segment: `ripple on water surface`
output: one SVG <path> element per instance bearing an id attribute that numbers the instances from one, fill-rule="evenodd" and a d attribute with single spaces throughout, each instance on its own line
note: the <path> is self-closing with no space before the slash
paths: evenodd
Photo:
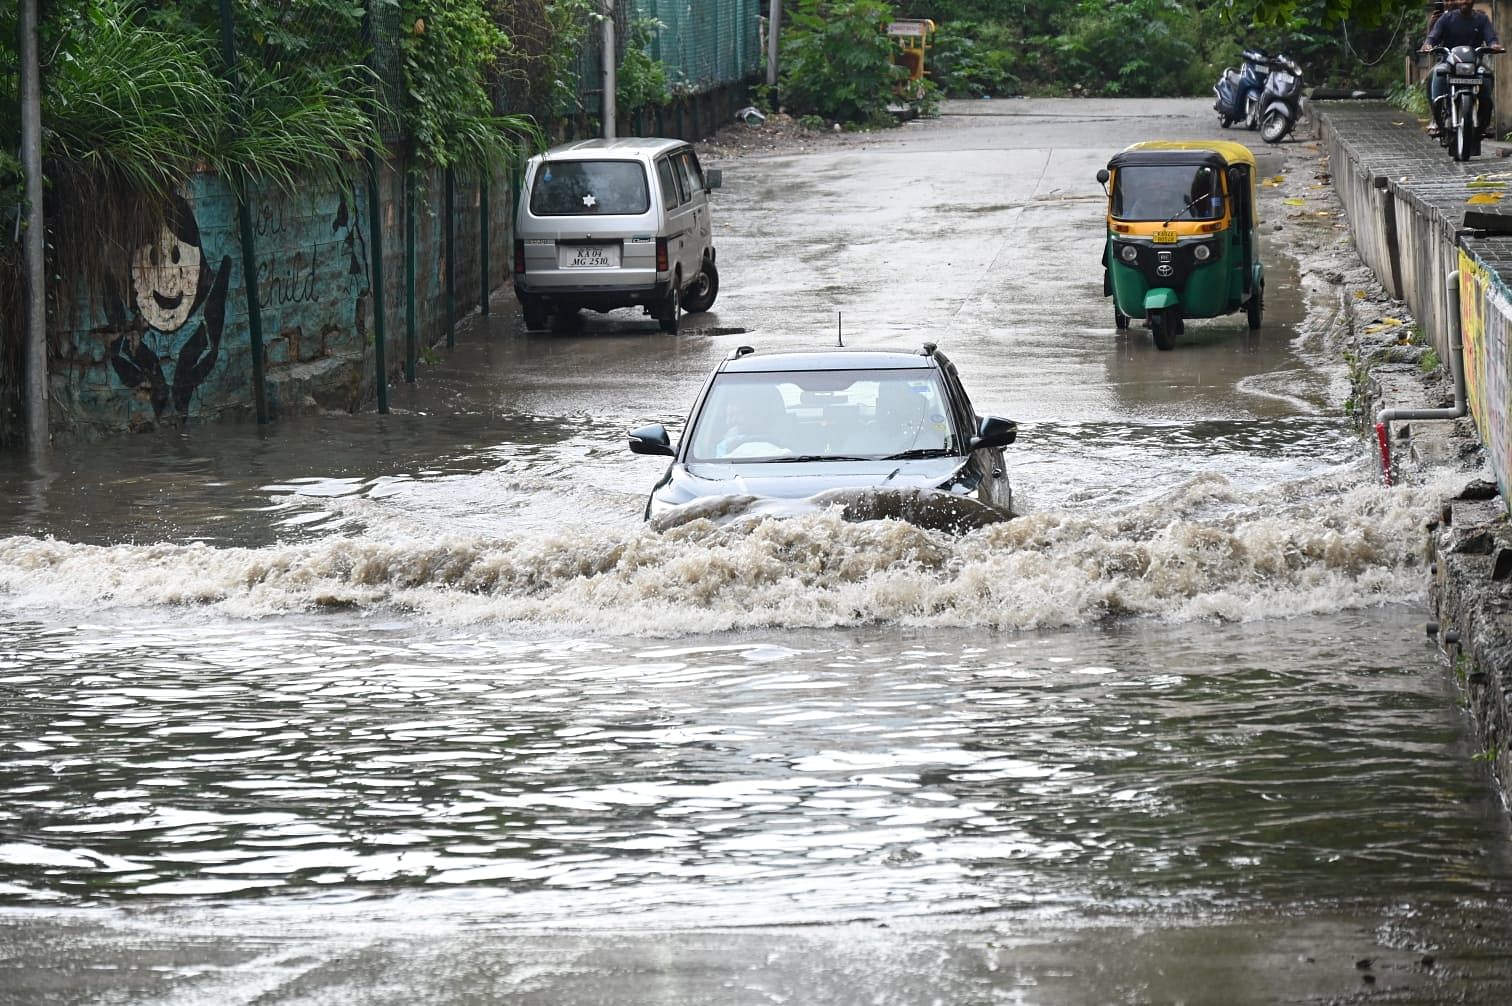
<path id="1" fill-rule="evenodd" d="M 504 918 L 701 918 L 737 910 L 745 921 L 792 921 L 1005 907 L 1345 900 L 1367 889 L 1402 897 L 1496 897 L 1505 887 L 1504 826 L 1429 653 L 1404 666 L 1401 634 L 1422 629 L 1416 612 L 1390 605 L 1276 626 L 1124 622 L 1069 634 L 863 627 L 649 643 L 583 639 L 523 640 L 314 618 L 248 623 L 141 616 L 100 619 L 64 633 L 13 619 L 0 626 L 0 643 L 11 658 L 0 677 L 10 713 L 0 727 L 4 897 L 12 902 L 487 892 Z"/>

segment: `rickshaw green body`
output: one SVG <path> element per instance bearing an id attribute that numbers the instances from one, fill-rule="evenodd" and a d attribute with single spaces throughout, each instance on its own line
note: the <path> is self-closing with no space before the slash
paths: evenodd
<path id="1" fill-rule="evenodd" d="M 1110 159 L 1105 180 L 1108 190 L 1107 236 L 1103 258 L 1105 294 L 1113 297 L 1119 328 L 1130 318 L 1149 318 L 1162 349 L 1187 318 L 1211 318 L 1246 309 L 1251 328 L 1259 328 L 1264 278 L 1257 233 L 1255 160 L 1248 148 L 1230 141 L 1148 141 L 1131 146 Z"/>

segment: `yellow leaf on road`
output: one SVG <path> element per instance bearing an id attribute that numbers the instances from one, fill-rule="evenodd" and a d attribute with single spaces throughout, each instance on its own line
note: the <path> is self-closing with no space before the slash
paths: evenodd
<path id="1" fill-rule="evenodd" d="M 1504 193 L 1498 192 L 1494 193 L 1480 193 L 1472 196 L 1465 201 L 1469 205 L 1481 205 L 1498 203 L 1503 197 Z"/>

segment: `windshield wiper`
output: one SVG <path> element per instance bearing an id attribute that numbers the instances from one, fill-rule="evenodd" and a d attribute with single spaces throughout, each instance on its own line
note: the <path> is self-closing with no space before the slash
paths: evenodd
<path id="1" fill-rule="evenodd" d="M 823 454 L 806 454 L 808 455 L 786 456 L 767 459 L 768 463 L 790 463 L 824 461 L 857 461 L 874 460 L 870 458 L 858 456 Z"/>
<path id="2" fill-rule="evenodd" d="M 950 451 L 938 448 L 917 448 L 886 456 L 883 460 L 903 460 L 950 456 Z"/>

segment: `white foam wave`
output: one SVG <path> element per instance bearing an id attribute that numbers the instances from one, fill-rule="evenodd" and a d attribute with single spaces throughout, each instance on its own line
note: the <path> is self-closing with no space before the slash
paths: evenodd
<path id="1" fill-rule="evenodd" d="M 724 524 L 699 519 L 660 533 L 641 525 L 506 539 L 462 532 L 443 537 L 372 531 L 254 549 L 185 544 L 94 546 L 30 537 L 0 539 L 0 588 L 10 608 L 203 605 L 229 617 L 260 617 L 298 611 L 395 609 L 440 625 L 507 623 L 621 635 L 667 636 L 769 626 L 822 627 L 875 622 L 1012 629 L 1069 626 L 1125 614 L 1176 620 L 1272 618 L 1419 598 L 1425 589 L 1423 523 L 1452 489 L 1447 485 L 1381 487 L 1360 481 L 1359 471 L 1337 472 L 1261 489 L 1243 489 L 1218 474 L 1202 474 L 1155 498 L 1097 512 L 1046 509 L 954 537 L 895 520 L 845 521 L 838 508 L 795 517 Z"/>

